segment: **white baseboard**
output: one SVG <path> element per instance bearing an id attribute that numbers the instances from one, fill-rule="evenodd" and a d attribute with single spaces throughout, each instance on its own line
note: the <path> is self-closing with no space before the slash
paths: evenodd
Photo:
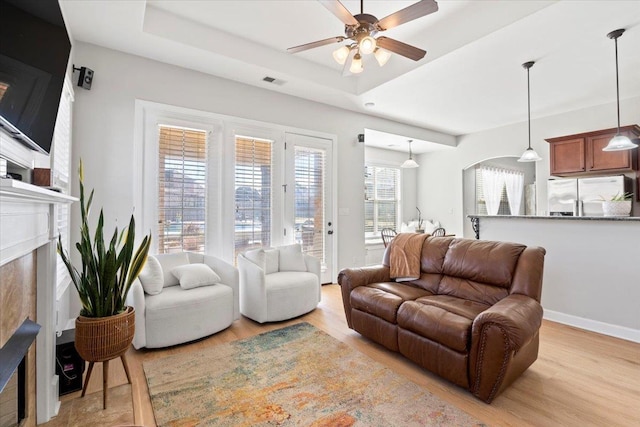
<path id="1" fill-rule="evenodd" d="M 546 309 L 544 311 L 544 319 L 568 325 L 614 337 L 619 338 L 638 343 L 640 343 L 640 330 L 593 320 L 580 317 Z"/>

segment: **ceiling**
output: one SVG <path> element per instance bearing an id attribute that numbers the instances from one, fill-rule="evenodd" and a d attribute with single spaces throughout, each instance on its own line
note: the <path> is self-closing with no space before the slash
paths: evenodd
<path id="1" fill-rule="evenodd" d="M 532 60 L 537 62 L 531 69 L 531 118 L 543 117 L 615 101 L 614 42 L 605 35 L 618 27 L 628 30 L 618 41 L 621 99 L 640 97 L 640 1 L 490 1 L 439 0 L 437 12 L 386 31 L 384 35 L 427 50 L 426 58 L 416 62 L 394 54 L 385 67 L 379 67 L 373 58 L 365 57 L 363 74 L 342 77 L 342 67 L 333 60 L 332 53 L 339 45 L 329 45 L 295 54 L 285 52 L 289 47 L 344 34 L 344 25 L 320 3 L 312 0 L 210 1 L 172 0 L 90 1 L 60 0 L 67 24 L 74 39 L 141 56 L 338 107 L 455 135 L 466 134 L 527 120 L 526 72 L 520 64 Z M 363 11 L 381 18 L 414 3 L 410 1 L 365 1 Z M 343 4 L 354 14 L 360 12 L 360 1 L 344 0 Z M 431 149 L 418 142 L 411 147 L 417 152 L 425 152 Z M 263 82 L 265 76 L 276 78 L 274 83 Z"/>

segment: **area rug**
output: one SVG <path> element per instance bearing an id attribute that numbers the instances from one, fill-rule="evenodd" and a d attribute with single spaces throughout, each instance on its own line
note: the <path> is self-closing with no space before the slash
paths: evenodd
<path id="1" fill-rule="evenodd" d="M 484 425 L 459 409 L 441 400 L 421 387 L 307 323 L 300 323 L 253 337 L 224 344 L 187 355 L 176 355 L 143 363 L 154 413 L 158 426 L 355 426 L 480 426 Z"/>

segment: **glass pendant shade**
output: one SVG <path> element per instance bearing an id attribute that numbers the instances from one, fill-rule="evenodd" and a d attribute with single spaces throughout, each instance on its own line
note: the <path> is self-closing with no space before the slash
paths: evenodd
<path id="1" fill-rule="evenodd" d="M 342 46 L 334 51 L 333 53 L 333 57 L 336 61 L 338 63 L 342 65 L 344 65 L 349 55 L 350 51 L 349 47 L 347 46 Z"/>
<path id="2" fill-rule="evenodd" d="M 349 70 L 350 70 L 351 73 L 356 74 L 361 73 L 363 70 L 361 55 L 358 52 L 354 57 Z"/>
<path id="3" fill-rule="evenodd" d="M 411 159 L 407 159 L 401 166 L 401 168 L 415 168 L 419 167 L 419 166 L 416 161 L 410 158 Z"/>
<path id="4" fill-rule="evenodd" d="M 618 55 L 617 40 L 625 31 L 624 29 L 617 29 L 606 35 L 611 39 L 614 39 L 615 45 L 615 57 L 616 79 L 616 90 L 617 112 L 617 133 L 601 151 L 620 151 L 633 149 L 639 147 L 626 136 L 620 134 L 620 112 L 619 89 Z"/>
<path id="5" fill-rule="evenodd" d="M 413 160 L 412 155 L 411 144 L 412 140 L 408 140 L 409 146 L 409 158 L 402 163 L 401 168 L 415 168 L 419 167 L 419 166 L 415 160 Z"/>
<path id="6" fill-rule="evenodd" d="M 383 49 L 379 48 L 378 47 L 375 51 L 374 55 L 378 63 L 381 67 L 385 65 L 391 57 L 391 53 Z"/>
<path id="7" fill-rule="evenodd" d="M 619 151 L 633 149 L 638 147 L 638 145 L 631 141 L 626 135 L 616 134 L 602 150 L 605 151 Z"/>
<path id="8" fill-rule="evenodd" d="M 542 160 L 542 158 L 538 155 L 536 151 L 530 147 L 525 150 L 525 151 L 522 155 L 518 160 L 520 162 L 530 162 Z"/>

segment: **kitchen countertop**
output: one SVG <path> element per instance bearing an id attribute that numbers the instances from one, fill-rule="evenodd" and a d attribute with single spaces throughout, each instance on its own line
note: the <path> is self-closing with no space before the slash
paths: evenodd
<path id="1" fill-rule="evenodd" d="M 613 216 L 605 217 L 570 216 L 542 216 L 520 215 L 467 215 L 468 218 L 489 218 L 512 219 L 532 219 L 555 220 L 560 220 L 579 221 L 583 220 L 602 221 L 640 221 L 640 217 L 635 217 L 623 216 L 617 217 Z"/>

